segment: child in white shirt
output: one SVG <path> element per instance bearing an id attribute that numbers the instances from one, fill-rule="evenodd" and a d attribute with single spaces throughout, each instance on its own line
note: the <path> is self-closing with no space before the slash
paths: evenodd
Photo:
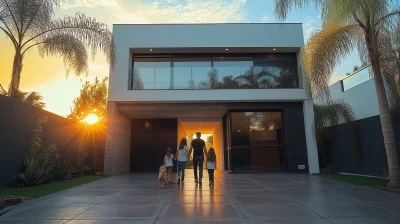
<path id="1" fill-rule="evenodd" d="M 164 158 L 164 165 L 166 166 L 167 170 L 167 177 L 168 183 L 171 183 L 172 171 L 173 165 L 173 161 L 171 160 L 175 160 L 174 155 L 172 153 L 172 149 L 169 147 L 167 147 L 166 154 Z"/>
<path id="2" fill-rule="evenodd" d="M 207 153 L 207 164 L 206 166 L 208 171 L 209 177 L 209 186 L 213 186 L 214 184 L 214 171 L 216 168 L 216 156 L 214 148 L 210 148 Z"/>

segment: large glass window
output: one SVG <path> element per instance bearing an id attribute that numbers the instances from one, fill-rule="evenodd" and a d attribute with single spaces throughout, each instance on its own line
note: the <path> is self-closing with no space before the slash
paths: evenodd
<path id="1" fill-rule="evenodd" d="M 209 77 L 211 70 L 211 57 L 174 57 L 173 62 L 173 84 L 174 89 L 210 89 L 209 82 Z"/>
<path id="2" fill-rule="evenodd" d="M 228 56 L 220 56 L 212 55 L 208 56 L 190 55 L 173 55 L 170 57 L 162 57 L 140 56 L 134 57 L 133 71 L 131 75 L 132 85 L 132 89 L 236 89 L 240 88 L 245 89 L 289 88 L 299 88 L 298 70 L 296 54 L 269 54 L 249 56 L 234 55 Z"/>
<path id="3" fill-rule="evenodd" d="M 266 85 L 264 88 L 298 88 L 299 86 L 298 72 L 296 55 L 292 54 L 269 54 L 271 55 L 258 56 L 254 58 L 254 66 L 256 75 L 263 79 L 263 80 Z"/>
<path id="4" fill-rule="evenodd" d="M 134 59 L 132 79 L 132 89 L 170 89 L 171 71 L 171 59 L 167 57 L 161 57 L 157 58 L 149 57 L 135 57 Z"/>
<path id="5" fill-rule="evenodd" d="M 246 170 L 282 170 L 286 169 L 286 164 L 284 138 L 283 124 L 281 112 L 231 112 L 231 145 L 232 169 L 237 171 Z"/>
<path id="6" fill-rule="evenodd" d="M 251 69 L 253 65 L 253 58 L 249 57 L 214 57 L 213 59 L 215 72 L 217 73 L 219 78 L 218 80 L 220 83 L 219 87 L 224 89 L 239 88 L 244 88 L 246 85 L 248 88 L 252 88 L 248 85 L 254 77 L 248 77 L 251 76 Z"/>

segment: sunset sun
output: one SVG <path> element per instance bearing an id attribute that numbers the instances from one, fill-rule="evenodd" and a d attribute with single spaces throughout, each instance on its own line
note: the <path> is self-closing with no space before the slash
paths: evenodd
<path id="1" fill-rule="evenodd" d="M 90 114 L 82 121 L 84 122 L 91 125 L 96 124 L 99 120 L 98 116 L 95 114 Z"/>

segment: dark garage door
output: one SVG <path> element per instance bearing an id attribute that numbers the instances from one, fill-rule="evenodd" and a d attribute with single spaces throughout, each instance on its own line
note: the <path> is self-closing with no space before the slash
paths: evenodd
<path id="1" fill-rule="evenodd" d="M 158 168 L 163 162 L 166 147 L 171 147 L 174 153 L 176 152 L 177 138 L 177 119 L 144 119 L 136 120 L 132 120 L 131 145 L 130 172 L 157 172 Z"/>

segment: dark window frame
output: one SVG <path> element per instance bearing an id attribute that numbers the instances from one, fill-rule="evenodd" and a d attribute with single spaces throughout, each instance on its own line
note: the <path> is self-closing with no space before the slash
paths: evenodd
<path id="1" fill-rule="evenodd" d="M 298 68 L 298 62 L 296 53 L 292 52 L 293 53 L 217 53 L 213 54 L 207 53 L 198 53 L 193 54 L 185 53 L 167 54 L 163 53 L 147 54 L 149 53 L 133 54 L 132 52 L 132 58 L 131 67 L 132 71 L 129 75 L 129 90 L 138 90 L 133 88 L 134 84 L 133 75 L 135 58 L 170 58 L 171 66 L 171 81 L 169 89 L 145 89 L 148 90 L 166 90 L 170 89 L 177 90 L 192 90 L 190 89 L 177 89 L 173 88 L 173 78 L 174 58 L 177 57 L 194 58 L 205 57 L 209 57 L 211 61 L 211 69 L 215 68 L 214 63 L 214 58 L 223 57 L 231 58 L 236 57 L 248 57 L 253 58 L 253 67 L 258 57 L 265 57 L 271 55 L 278 55 L 282 57 L 286 56 L 294 60 L 279 60 L 274 63 L 283 63 L 286 65 L 295 65 L 296 69 L 296 78 L 297 86 L 292 88 L 291 87 L 279 88 L 239 88 L 242 89 L 264 89 L 262 90 L 271 89 L 303 89 L 303 88 L 300 82 L 301 80 L 300 76 L 301 72 Z M 208 88 L 206 89 L 196 89 L 199 90 L 223 90 L 228 88 Z M 284 63 L 288 61 L 290 63 Z M 271 66 L 275 66 L 272 63 Z"/>
<path id="2" fill-rule="evenodd" d="M 262 148 L 266 149 L 271 148 L 281 148 L 283 149 L 284 169 L 277 170 L 280 171 L 288 171 L 288 167 L 287 146 L 287 141 L 285 124 L 284 113 L 284 109 L 236 109 L 234 110 L 229 110 L 224 117 L 229 116 L 228 124 L 230 128 L 229 133 L 230 131 L 229 135 L 231 136 L 229 144 L 229 148 L 225 146 L 230 152 L 229 155 L 231 155 L 232 150 L 237 149 L 243 149 Z M 283 140 L 284 145 L 269 145 L 247 146 L 233 146 L 232 143 L 232 113 L 236 113 L 234 112 L 281 112 L 282 126 L 284 138 L 284 142 Z M 228 158 L 230 161 L 230 168 L 232 168 L 232 158 Z"/>

